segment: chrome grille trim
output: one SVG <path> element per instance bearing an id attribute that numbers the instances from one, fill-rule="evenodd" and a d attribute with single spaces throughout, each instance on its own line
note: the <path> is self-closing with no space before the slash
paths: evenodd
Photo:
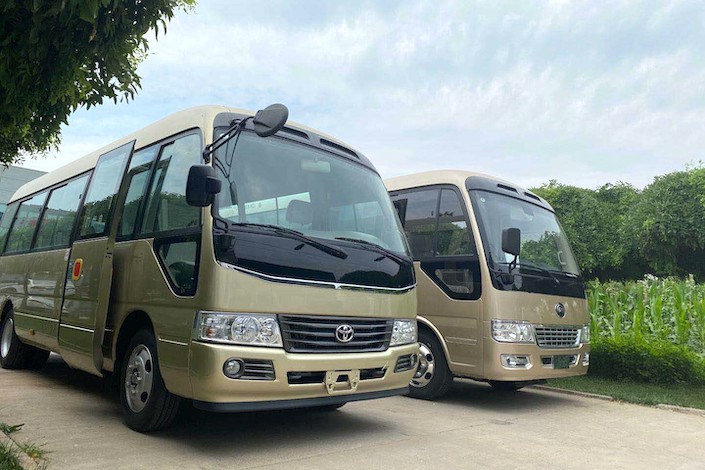
<path id="1" fill-rule="evenodd" d="M 538 325 L 534 327 L 537 345 L 541 348 L 550 349 L 561 349 L 578 347 L 580 343 L 580 327 L 576 326 L 550 326 Z"/>
<path id="2" fill-rule="evenodd" d="M 389 346 L 394 320 L 390 319 L 327 316 L 279 315 L 279 322 L 283 337 L 284 349 L 288 352 L 322 353 L 333 352 L 376 352 L 385 351 Z M 336 340 L 336 329 L 343 324 L 350 325 L 354 330 L 353 339 L 345 344 Z"/>

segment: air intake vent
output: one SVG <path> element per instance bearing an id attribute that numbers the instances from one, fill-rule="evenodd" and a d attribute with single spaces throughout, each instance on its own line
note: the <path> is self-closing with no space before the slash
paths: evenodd
<path id="1" fill-rule="evenodd" d="M 322 138 L 320 141 L 322 145 L 333 149 L 337 151 L 345 154 L 354 158 L 359 159 L 359 157 L 356 153 L 349 149 L 345 147 L 330 141 Z"/>
<path id="2" fill-rule="evenodd" d="M 294 129 L 287 127 L 283 127 L 279 132 L 292 135 L 302 139 L 308 141 L 310 140 L 308 135 L 304 132 Z"/>
<path id="3" fill-rule="evenodd" d="M 536 195 L 528 192 L 524 192 L 523 194 L 528 197 L 538 201 L 542 200 Z"/>
<path id="4" fill-rule="evenodd" d="M 515 188 L 499 183 L 497 185 L 498 189 L 499 188 L 516 193 L 518 193 L 518 192 Z"/>

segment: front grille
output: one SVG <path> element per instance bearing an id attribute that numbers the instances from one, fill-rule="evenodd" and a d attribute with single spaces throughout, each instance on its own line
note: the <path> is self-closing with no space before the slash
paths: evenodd
<path id="1" fill-rule="evenodd" d="M 275 373 L 273 363 L 269 360 L 247 359 L 243 359 L 244 369 L 240 379 L 249 380 L 275 380 Z"/>
<path id="2" fill-rule="evenodd" d="M 535 329 L 537 343 L 540 348 L 554 349 L 561 348 L 573 348 L 579 346 L 579 328 L 575 327 L 563 327 L 553 326 L 549 327 L 545 326 L 536 326 Z"/>
<path id="3" fill-rule="evenodd" d="M 288 383 L 294 385 L 324 383 L 326 372 L 324 371 L 318 371 L 314 372 L 287 372 Z M 387 369 L 383 367 L 378 368 L 360 369 L 360 380 L 366 380 L 383 378 Z"/>
<path id="4" fill-rule="evenodd" d="M 307 316 L 288 316 L 280 315 L 279 320 L 284 342 L 284 347 L 287 352 L 324 353 L 331 352 L 372 352 L 385 351 L 388 347 L 391 339 L 393 324 L 393 320 L 387 319 L 347 317 Z M 336 337 L 336 329 L 342 325 L 348 325 L 354 329 L 352 340 L 346 343 L 338 341 Z"/>

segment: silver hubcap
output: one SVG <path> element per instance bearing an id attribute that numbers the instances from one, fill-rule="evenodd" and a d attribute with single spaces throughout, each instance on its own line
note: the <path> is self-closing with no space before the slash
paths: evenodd
<path id="1" fill-rule="evenodd" d="M 12 338 L 14 327 L 13 319 L 9 318 L 4 324 L 0 341 L 0 354 L 4 359 L 9 354 Z"/>
<path id="2" fill-rule="evenodd" d="M 144 409 L 151 395 L 154 373 L 154 365 L 151 353 L 146 346 L 139 344 L 132 352 L 128 361 L 125 377 L 125 392 L 128 405 L 133 412 L 138 413 Z"/>
<path id="3" fill-rule="evenodd" d="M 420 343 L 419 362 L 416 373 L 410 383 L 412 387 L 422 388 L 429 384 L 433 377 L 435 368 L 435 360 L 430 347 L 424 343 Z"/>

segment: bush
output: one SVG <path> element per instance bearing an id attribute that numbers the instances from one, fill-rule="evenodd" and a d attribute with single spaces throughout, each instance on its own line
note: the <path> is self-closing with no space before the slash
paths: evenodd
<path id="1" fill-rule="evenodd" d="M 590 362 L 589 375 L 617 380 L 626 380 L 664 385 L 670 385 L 681 383 L 696 385 L 705 385 L 705 360 L 686 347 L 673 344 L 667 341 L 652 339 L 647 340 L 631 336 L 622 336 L 614 338 L 599 338 L 593 341 Z"/>

